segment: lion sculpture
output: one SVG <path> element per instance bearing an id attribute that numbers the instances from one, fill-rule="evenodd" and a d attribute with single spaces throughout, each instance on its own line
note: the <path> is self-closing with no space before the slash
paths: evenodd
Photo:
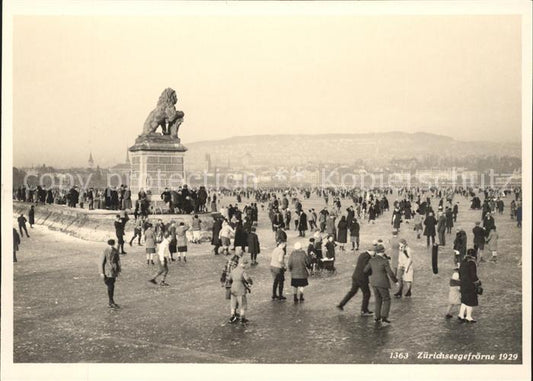
<path id="1" fill-rule="evenodd" d="M 143 135 L 151 134 L 156 132 L 157 128 L 161 126 L 163 135 L 169 135 L 173 138 L 178 138 L 178 131 L 179 127 L 183 121 L 184 115 L 183 111 L 176 110 L 175 105 L 178 99 L 175 90 L 168 88 L 161 93 L 156 108 L 150 112 L 144 124 Z"/>

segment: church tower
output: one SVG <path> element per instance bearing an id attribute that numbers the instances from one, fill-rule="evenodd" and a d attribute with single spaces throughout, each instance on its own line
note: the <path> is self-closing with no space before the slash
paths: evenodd
<path id="1" fill-rule="evenodd" d="M 90 169 L 93 169 L 94 167 L 94 161 L 92 156 L 92 152 L 90 152 L 90 155 L 88 161 L 88 165 Z"/>

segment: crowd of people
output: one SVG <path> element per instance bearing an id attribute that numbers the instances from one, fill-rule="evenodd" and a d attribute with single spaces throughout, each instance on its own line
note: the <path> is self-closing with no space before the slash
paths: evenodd
<path id="1" fill-rule="evenodd" d="M 498 235 L 494 216 L 504 214 L 504 200 L 510 192 L 492 189 L 482 190 L 483 202 L 478 202 L 479 196 L 467 188 L 402 188 L 395 191 L 391 188 L 361 189 L 276 188 L 233 190 L 200 190 L 193 199 L 186 185 L 175 192 L 166 190 L 161 199 L 182 212 L 193 215 L 190 224 L 173 218 L 167 224 L 135 209 L 131 239 L 125 239 L 129 218 L 127 210 L 134 210 L 121 193 L 131 200 L 127 187 L 120 187 L 118 212 L 114 224 L 117 239 L 109 240 L 100 262 L 100 272 L 108 289 L 109 308 L 119 308 L 113 299 L 115 278 L 120 274 L 120 254 L 125 255 L 124 242 L 145 246 L 147 265 L 158 265 L 148 282 L 168 287 L 167 278 L 170 263 L 178 261 L 186 264 L 189 243 L 199 244 L 210 239 L 214 255 L 227 255 L 220 279 L 221 284 L 230 303 L 230 322 L 247 322 L 247 293 L 252 289 L 253 281 L 247 272 L 248 266 L 258 266 L 257 255 L 261 253 L 261 243 L 257 233 L 260 209 L 268 215 L 274 248 L 270 254 L 269 267 L 272 278 L 272 300 L 286 301 L 284 292 L 285 272 L 290 272 L 293 303 L 304 303 L 304 291 L 311 277 L 331 276 L 336 274 L 335 258 L 337 254 L 350 249 L 354 254 L 360 250 L 360 230 L 389 213 L 392 236 L 386 241 L 377 238 L 370 247 L 357 256 L 350 289 L 336 306 L 340 311 L 361 289 L 362 295 L 361 316 L 374 316 L 377 325 L 390 325 L 391 288 L 395 288 L 394 297 L 399 299 L 412 296 L 416 255 L 401 232 L 414 231 L 412 238 L 418 240 L 425 235 L 427 246 L 434 254 L 447 245 L 447 240 L 457 222 L 460 211 L 456 196 L 471 198 L 470 209 L 481 210 L 481 217 L 472 228 L 473 241 L 469 244 L 466 229 L 456 227 L 452 246 L 455 266 L 450 282 L 448 308 L 444 317 L 451 318 L 454 306 L 459 305 L 458 318 L 460 322 L 476 323 L 472 309 L 478 305 L 478 296 L 483 292 L 476 268 L 486 260 L 486 251 L 490 254 L 490 261 L 497 263 Z M 510 202 L 511 216 L 521 227 L 521 193 L 514 190 L 515 198 Z M 313 194 L 324 200 L 324 207 L 316 209 L 304 207 Z M 298 233 L 298 239 L 289 254 L 287 234 L 291 229 Z M 20 235 L 27 234 L 25 216 L 18 217 Z M 183 201 L 197 199 L 199 193 L 205 202 L 185 205 Z M 30 228 L 34 222 L 34 206 L 29 210 Z M 208 204 L 212 212 L 208 217 L 200 217 L 198 213 L 207 211 Z M 227 205 L 220 200 L 230 197 L 238 202 Z M 177 199 L 169 192 L 188 194 L 185 198 Z M 374 311 L 369 310 L 370 298 L 374 296 Z M 142 202 L 144 196 L 140 193 L 138 202 Z"/>

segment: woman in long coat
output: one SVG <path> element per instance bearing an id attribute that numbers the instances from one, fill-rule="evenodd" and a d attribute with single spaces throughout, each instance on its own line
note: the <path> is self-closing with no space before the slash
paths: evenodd
<path id="1" fill-rule="evenodd" d="M 153 256 L 156 251 L 155 234 L 155 233 L 150 222 L 147 226 L 147 228 L 144 233 L 146 254 L 147 264 L 151 264 L 154 265 Z"/>
<path id="2" fill-rule="evenodd" d="M 322 251 L 325 255 L 323 255 L 323 268 L 330 272 L 334 272 L 335 270 L 334 261 L 335 263 L 335 248 L 336 244 L 333 236 L 328 236 L 328 237 L 325 243 L 323 244 L 324 248 Z"/>
<path id="3" fill-rule="evenodd" d="M 251 263 L 252 265 L 256 265 L 258 264 L 257 260 L 257 256 L 260 252 L 260 245 L 258 237 L 256 233 L 256 227 L 252 226 L 250 231 L 247 235 L 247 242 L 248 252 L 250 253 L 251 259 Z"/>
<path id="4" fill-rule="evenodd" d="M 346 220 L 345 216 L 342 216 L 337 226 L 337 241 L 339 244 L 340 250 L 344 251 L 345 250 L 344 246 L 347 242 L 347 238 L 348 224 Z"/>
<path id="5" fill-rule="evenodd" d="M 435 228 L 437 221 L 434 216 L 432 212 L 430 212 L 426 218 L 425 217 L 424 224 L 425 226 L 423 235 L 427 237 L 427 245 L 429 248 L 430 244 L 430 237 L 432 246 L 435 242 L 436 229 Z"/>
<path id="6" fill-rule="evenodd" d="M 451 233 L 452 229 L 454 225 L 454 219 L 452 209 L 448 208 L 447 208 L 445 213 L 446 219 L 446 229 L 447 233 Z"/>
<path id="7" fill-rule="evenodd" d="M 33 205 L 32 205 L 28 213 L 29 221 L 28 220 L 31 229 L 32 228 L 35 223 L 35 210 Z"/>
<path id="8" fill-rule="evenodd" d="M 374 223 L 374 222 L 376 218 L 376 210 L 374 204 L 371 203 L 368 210 L 369 220 L 367 221 Z"/>
<path id="9" fill-rule="evenodd" d="M 53 193 L 51 189 L 48 189 L 46 199 L 46 203 L 48 204 L 52 204 L 54 202 L 54 198 Z"/>
<path id="10" fill-rule="evenodd" d="M 245 250 L 246 252 L 247 240 L 247 234 L 243 227 L 242 222 L 239 220 L 236 225 L 235 230 L 234 248 L 237 247 L 241 247 L 244 253 Z"/>
<path id="11" fill-rule="evenodd" d="M 486 239 L 486 244 L 488 244 L 484 247 L 492 254 L 490 260 L 496 262 L 497 258 L 497 252 L 498 234 L 496 231 L 496 227 L 494 226 L 490 231 L 488 236 Z"/>
<path id="12" fill-rule="evenodd" d="M 465 260 L 461 264 L 459 270 L 461 301 L 461 306 L 458 318 L 462 322 L 476 323 L 472 316 L 473 307 L 478 306 L 477 287 L 481 285 L 481 283 L 477 276 L 476 253 L 475 249 L 468 249 Z"/>
<path id="13" fill-rule="evenodd" d="M 335 241 L 337 234 L 335 224 L 335 218 L 333 215 L 329 215 L 327 218 L 326 223 L 326 234 L 332 236 Z"/>
<path id="14" fill-rule="evenodd" d="M 305 237 L 305 233 L 308 229 L 307 217 L 306 213 L 302 211 L 300 214 L 298 222 L 298 226 L 299 236 L 304 237 Z"/>
<path id="15" fill-rule="evenodd" d="M 458 256 L 456 253 L 456 258 L 455 263 L 459 263 L 463 261 L 466 255 L 467 249 L 467 236 L 465 231 L 461 229 L 458 229 L 456 235 L 456 239 L 455 237 L 453 249 L 458 252 Z"/>
<path id="16" fill-rule="evenodd" d="M 396 207 L 394 211 L 392 217 L 392 221 L 393 229 L 399 231 L 400 227 L 402 221 L 400 208 Z"/>
<path id="17" fill-rule="evenodd" d="M 190 228 L 191 227 L 183 222 L 180 222 L 178 227 L 176 229 L 176 244 L 179 255 L 179 256 L 178 260 L 181 261 L 183 257 L 183 262 L 187 262 L 186 257 L 188 240 L 187 239 L 187 232 Z"/>
<path id="18" fill-rule="evenodd" d="M 294 246 L 294 251 L 290 254 L 287 265 L 288 270 L 291 272 L 291 284 L 293 291 L 294 303 L 303 302 L 304 298 L 303 293 L 304 287 L 308 285 L 308 269 L 311 265 L 310 259 L 306 253 L 302 248 L 301 243 L 297 242 Z"/>

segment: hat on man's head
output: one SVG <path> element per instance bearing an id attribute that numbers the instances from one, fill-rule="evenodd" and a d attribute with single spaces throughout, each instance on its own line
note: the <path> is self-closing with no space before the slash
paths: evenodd
<path id="1" fill-rule="evenodd" d="M 379 253 L 384 253 L 385 251 L 385 247 L 381 244 L 377 244 L 375 247 L 376 252 Z"/>
<path id="2" fill-rule="evenodd" d="M 399 244 L 400 243 L 404 245 L 407 245 L 407 241 L 403 238 L 399 240 Z"/>
<path id="3" fill-rule="evenodd" d="M 111 246 L 115 245 L 115 240 L 113 239 L 109 239 L 107 242 L 108 245 Z"/>
<path id="4" fill-rule="evenodd" d="M 294 249 L 296 250 L 300 250 L 302 247 L 301 243 L 300 242 L 296 242 L 294 245 Z"/>

